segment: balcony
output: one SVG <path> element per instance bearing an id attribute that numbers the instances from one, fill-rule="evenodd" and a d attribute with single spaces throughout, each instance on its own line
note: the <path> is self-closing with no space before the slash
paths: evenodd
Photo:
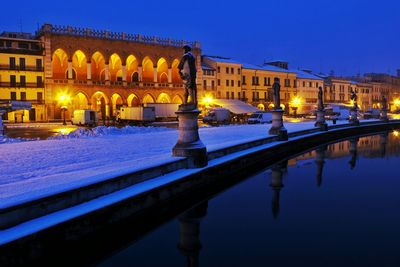
<path id="1" fill-rule="evenodd" d="M 44 88 L 44 83 L 20 83 L 4 82 L 0 82 L 0 87 L 19 88 Z"/>
<path id="2" fill-rule="evenodd" d="M 22 66 L 22 67 L 17 65 L 13 66 L 11 66 L 7 64 L 0 64 L 0 70 L 4 70 L 21 71 L 29 71 L 38 72 L 42 72 L 44 71 L 44 67 L 30 66 Z"/>
<path id="3" fill-rule="evenodd" d="M 166 83 L 144 82 L 134 82 L 112 81 L 102 81 L 80 80 L 57 79 L 47 79 L 46 82 L 48 84 L 70 84 L 88 86 L 99 86 L 110 87 L 133 88 L 182 88 L 184 87 L 182 83 Z M 5 83 L 8 85 L 2 87 L 9 87 L 10 83 Z M 17 86 L 10 86 L 13 87 L 19 87 Z"/>

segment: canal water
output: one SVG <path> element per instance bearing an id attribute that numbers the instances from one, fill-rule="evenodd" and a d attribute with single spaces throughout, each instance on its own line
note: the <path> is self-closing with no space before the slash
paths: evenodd
<path id="1" fill-rule="evenodd" d="M 389 132 L 367 137 L 354 138 L 338 143 L 327 145 L 287 160 L 246 179 L 216 196 L 199 204 L 160 226 L 140 239 L 107 256 L 95 265 L 100 267 L 113 266 L 269 266 L 400 266 L 400 176 L 399 172 L 400 138 L 398 132 Z"/>

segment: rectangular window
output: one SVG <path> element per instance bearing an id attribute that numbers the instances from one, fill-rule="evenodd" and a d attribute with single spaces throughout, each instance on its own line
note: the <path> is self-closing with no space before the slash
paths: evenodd
<path id="1" fill-rule="evenodd" d="M 268 78 L 264 77 L 264 86 L 267 86 L 267 79 Z"/>
<path id="2" fill-rule="evenodd" d="M 215 86 L 215 82 L 213 81 L 211 81 L 211 87 L 213 90 Z"/>
<path id="3" fill-rule="evenodd" d="M 226 87 L 229 87 L 229 80 L 226 80 Z"/>
<path id="4" fill-rule="evenodd" d="M 241 72 L 241 69 L 239 67 L 238 69 L 238 73 L 240 76 Z"/>
<path id="5" fill-rule="evenodd" d="M 19 58 L 19 66 L 20 70 L 25 70 L 26 69 L 25 62 L 25 58 Z"/>
<path id="6" fill-rule="evenodd" d="M 239 101 L 241 98 L 241 94 L 242 93 L 238 92 L 238 97 Z"/>
<path id="7" fill-rule="evenodd" d="M 270 77 L 268 77 L 267 82 L 267 86 L 270 86 L 271 85 L 271 81 Z"/>
<path id="8" fill-rule="evenodd" d="M 14 75 L 10 75 L 10 86 L 12 87 L 16 87 L 16 76 Z"/>
<path id="9" fill-rule="evenodd" d="M 44 102 L 43 101 L 43 93 L 41 92 L 37 92 L 37 101 L 40 103 Z"/>
<path id="10" fill-rule="evenodd" d="M 10 100 L 17 100 L 16 96 L 16 92 L 11 92 L 10 98 L 12 99 Z"/>
<path id="11" fill-rule="evenodd" d="M 26 77 L 23 75 L 21 75 L 20 78 L 20 85 L 21 87 L 25 87 L 26 85 Z"/>
<path id="12" fill-rule="evenodd" d="M 306 83 L 307 82 L 303 81 L 303 87 L 306 87 Z"/>
<path id="13" fill-rule="evenodd" d="M 256 85 L 259 85 L 259 77 L 255 77 L 256 79 Z"/>
<path id="14" fill-rule="evenodd" d="M 239 81 L 237 81 L 238 87 L 242 86 L 241 85 L 241 82 Z"/>
<path id="15" fill-rule="evenodd" d="M 264 100 L 267 100 L 267 92 L 264 92 Z"/>
<path id="16" fill-rule="evenodd" d="M 12 42 L 10 41 L 6 41 L 6 47 L 8 47 L 8 48 L 12 47 Z"/>
<path id="17" fill-rule="evenodd" d="M 218 65 L 217 72 L 220 73 L 220 67 Z"/>
<path id="18" fill-rule="evenodd" d="M 242 94 L 243 99 L 246 100 L 246 93 L 245 90 Z"/>
<path id="19" fill-rule="evenodd" d="M 26 101 L 26 92 L 22 92 L 20 93 L 21 99 L 21 101 Z"/>
<path id="20" fill-rule="evenodd" d="M 258 101 L 259 99 L 259 92 L 256 92 L 256 95 Z"/>
<path id="21" fill-rule="evenodd" d="M 231 99 L 232 99 L 236 98 L 234 96 L 234 92 L 231 92 Z"/>
<path id="22" fill-rule="evenodd" d="M 226 99 L 229 99 L 229 92 L 226 92 Z"/>
<path id="23" fill-rule="evenodd" d="M 18 45 L 19 48 L 22 49 L 29 49 L 29 44 L 25 42 L 19 42 Z"/>
<path id="24" fill-rule="evenodd" d="M 246 76 L 242 76 L 242 84 L 245 85 L 246 85 Z"/>
<path id="25" fill-rule="evenodd" d="M 229 74 L 229 69 L 230 68 L 226 67 L 226 74 Z"/>
<path id="26" fill-rule="evenodd" d="M 221 85 L 220 80 L 219 78 L 217 81 L 217 85 L 220 86 Z"/>
<path id="27" fill-rule="evenodd" d="M 37 87 L 43 87 L 43 85 L 42 76 L 37 76 L 36 81 L 37 79 Z"/>
<path id="28" fill-rule="evenodd" d="M 234 74 L 234 68 L 231 68 L 231 74 Z"/>
<path id="29" fill-rule="evenodd" d="M 203 83 L 204 89 L 207 89 L 207 80 L 204 80 Z"/>
<path id="30" fill-rule="evenodd" d="M 12 69 L 12 70 L 16 69 L 16 62 L 15 57 L 10 57 L 9 60 L 10 69 Z"/>
<path id="31" fill-rule="evenodd" d="M 255 94 L 256 96 L 255 92 L 252 92 L 252 100 L 255 101 L 256 99 Z"/>
<path id="32" fill-rule="evenodd" d="M 234 80 L 231 80 L 231 87 L 234 87 Z"/>

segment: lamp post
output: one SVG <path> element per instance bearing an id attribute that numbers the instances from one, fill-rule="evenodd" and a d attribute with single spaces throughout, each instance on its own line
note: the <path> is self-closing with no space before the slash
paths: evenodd
<path id="1" fill-rule="evenodd" d="M 61 94 L 58 98 L 59 102 L 61 106 L 61 110 L 63 114 L 63 125 L 66 125 L 66 111 L 68 108 L 68 106 L 67 106 L 70 100 L 70 96 L 66 94 Z"/>
<path id="2" fill-rule="evenodd" d="M 65 113 L 67 109 L 67 106 L 61 106 L 61 109 L 63 113 L 63 125 L 66 125 L 66 114 Z"/>

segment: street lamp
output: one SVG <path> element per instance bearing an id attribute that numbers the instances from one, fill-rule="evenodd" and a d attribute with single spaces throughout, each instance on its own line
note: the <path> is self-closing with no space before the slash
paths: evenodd
<path id="1" fill-rule="evenodd" d="M 58 98 L 59 102 L 61 105 L 61 110 L 63 114 L 63 125 L 66 125 L 66 111 L 68 108 L 68 106 L 67 106 L 70 100 L 70 96 L 66 94 L 61 94 Z"/>
<path id="2" fill-rule="evenodd" d="M 297 110 L 299 107 L 301 103 L 301 99 L 297 96 L 295 97 L 294 97 L 291 104 L 294 114 L 295 118 L 297 115 Z"/>

